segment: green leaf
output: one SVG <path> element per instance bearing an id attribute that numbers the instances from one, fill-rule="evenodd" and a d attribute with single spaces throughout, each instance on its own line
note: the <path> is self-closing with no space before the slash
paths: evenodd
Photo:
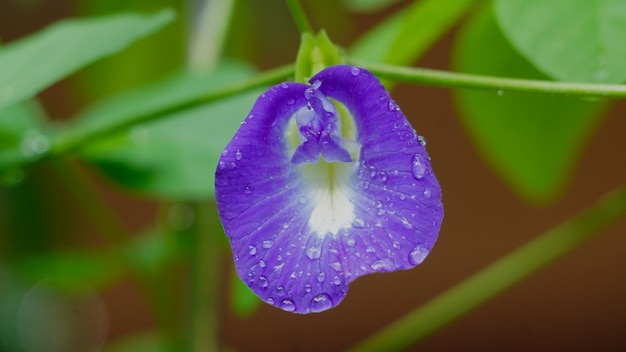
<path id="1" fill-rule="evenodd" d="M 262 300 L 239 278 L 233 267 L 231 271 L 232 274 L 230 278 L 230 305 L 233 312 L 238 316 L 243 318 L 252 316 L 256 312 Z"/>
<path id="2" fill-rule="evenodd" d="M 380 10 L 391 5 L 400 1 L 401 0 L 343 0 L 348 8 L 354 11 L 363 12 L 372 12 Z"/>
<path id="3" fill-rule="evenodd" d="M 172 351 L 168 347 L 162 336 L 153 332 L 145 333 L 137 334 L 127 337 L 115 342 L 103 350 L 105 352 L 163 352 Z"/>
<path id="4" fill-rule="evenodd" d="M 108 138 L 96 141 L 79 151 L 84 158 L 95 163 L 111 178 L 125 186 L 144 193 L 176 200 L 198 200 L 214 196 L 214 175 L 219 155 L 251 108 L 260 91 L 258 90 L 172 114 L 156 121 L 137 126 Z M 130 119 L 135 116 L 159 110 L 194 97 L 199 97 L 226 84 L 230 84 L 251 76 L 252 68 L 240 64 L 231 63 L 222 65 L 208 76 L 200 76 L 186 71 L 146 88 L 126 93 L 99 104 L 80 117 L 82 128 L 92 128 Z"/>
<path id="5" fill-rule="evenodd" d="M 540 70 L 553 78 L 564 81 L 610 83 L 623 83 L 626 79 L 626 45 L 624 45 L 624 36 L 626 32 L 626 2 L 622 0 L 604 0 L 600 1 L 578 0 L 497 0 L 494 5 L 497 19 L 504 33 L 512 43 L 514 47 Z"/>
<path id="6" fill-rule="evenodd" d="M 152 15 L 124 14 L 102 18 L 63 21 L 33 35 L 0 48 L 0 109 L 15 103 L 32 97 L 45 88 L 81 68 L 103 57 L 119 52 L 127 46 L 164 26 L 174 18 L 173 11 L 165 10 Z"/>
<path id="7" fill-rule="evenodd" d="M 455 95 L 462 119 L 470 135 L 485 158 L 511 187 L 527 200 L 540 203 L 552 200 L 562 191 L 578 155 L 599 119 L 599 112 L 603 102 L 552 96 L 516 94 L 501 91 L 488 92 L 469 90 L 456 90 Z M 513 50 L 497 27 L 491 8 L 487 7 L 463 29 L 454 51 L 454 66 L 459 71 L 477 74 L 534 79 L 547 79 Z"/>
<path id="8" fill-rule="evenodd" d="M 447 32 L 450 28 L 475 0 L 449 0 L 444 2 L 439 0 L 424 0 L 415 2 L 390 17 L 359 39 L 350 49 L 351 56 L 369 61 L 401 65 L 411 64 L 430 48 L 441 36 Z"/>

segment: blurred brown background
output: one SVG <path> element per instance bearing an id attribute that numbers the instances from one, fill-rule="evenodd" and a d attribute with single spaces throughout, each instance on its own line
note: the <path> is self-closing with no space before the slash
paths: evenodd
<path id="1" fill-rule="evenodd" d="M 292 315 L 264 304 L 252 318 L 240 319 L 224 310 L 222 314 L 222 336 L 228 346 L 240 351 L 339 351 L 349 347 L 547 230 L 589 206 L 605 193 L 626 182 L 623 141 L 626 128 L 626 102 L 615 103 L 583 151 L 564 195 L 552 204 L 540 207 L 527 204 L 510 191 L 478 155 L 457 118 L 449 90 L 429 87 L 401 85 L 395 89 L 394 97 L 420 134 L 427 138 L 429 152 L 444 192 L 445 217 L 439 240 L 426 262 L 414 270 L 383 275 L 369 275 L 353 283 L 345 300 L 336 308 L 322 314 Z M 574 251 L 507 292 L 432 336 L 411 351 L 614 351 L 626 349 L 626 221 L 622 220 Z M 274 10 L 273 18 L 256 37 L 257 46 L 251 49 L 252 61 L 264 69 L 291 61 L 297 51 L 298 35 L 282 2 L 262 1 L 253 6 L 263 14 Z M 75 15 L 75 4 L 68 0 L 39 0 L 35 6 L 16 1 L 0 0 L 0 37 L 6 42 L 37 30 L 53 21 Z M 152 328 L 154 324 L 135 285 L 128 280 L 102 292 L 110 317 L 109 341 Z M 42 203 L 65 204 L 50 215 L 50 232 L 59 234 L 66 246 L 98 245 L 95 229 L 80 217 L 77 205 L 65 200 L 64 192 L 55 186 L 54 178 L 42 180 Z M 92 172 L 102 194 L 131 230 L 139 230 L 155 220 L 157 208 L 154 202 L 131 194 Z M 340 15 L 316 16 L 314 9 L 311 17 L 330 22 L 314 24 L 328 29 L 331 38 L 346 46 L 394 8 L 376 15 L 351 15 L 344 23 Z M 76 94 L 71 80 L 54 86 L 40 96 L 49 114 L 58 120 L 70 116 L 88 103 Z M 455 34 L 453 30 L 418 62 L 419 66 L 444 69 L 449 67 L 451 45 Z M 224 277 L 228 276 L 225 262 Z"/>

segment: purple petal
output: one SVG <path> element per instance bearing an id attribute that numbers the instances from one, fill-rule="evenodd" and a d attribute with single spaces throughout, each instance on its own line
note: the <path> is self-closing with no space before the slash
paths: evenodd
<path id="1" fill-rule="evenodd" d="M 377 79 L 364 69 L 347 66 L 333 66 L 322 71 L 311 79 L 313 86 L 295 83 L 286 83 L 273 87 L 259 98 L 249 115 L 222 154 L 216 174 L 216 197 L 220 218 L 231 244 L 238 274 L 251 289 L 267 302 L 288 311 L 303 313 L 323 311 L 336 305 L 344 298 L 349 282 L 364 274 L 411 268 L 423 261 L 436 241 L 443 214 L 440 187 L 432 171 L 428 155 L 408 121 Z M 355 142 L 342 135 L 336 113 L 326 102 L 329 97 L 343 104 L 351 114 L 356 128 Z M 348 146 L 351 142 L 359 146 L 358 152 L 348 159 Z M 304 113 L 303 117 L 298 128 L 294 123 L 296 115 Z"/>

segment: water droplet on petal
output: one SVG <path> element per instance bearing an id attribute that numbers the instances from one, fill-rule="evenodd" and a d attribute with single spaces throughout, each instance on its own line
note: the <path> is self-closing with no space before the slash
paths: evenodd
<path id="1" fill-rule="evenodd" d="M 334 262 L 330 264 L 331 268 L 336 271 L 340 271 L 342 270 L 342 266 L 340 262 Z"/>
<path id="2" fill-rule="evenodd" d="M 384 258 L 376 261 L 373 263 L 371 265 L 372 270 L 379 271 L 390 271 L 394 270 L 394 266 L 392 260 L 388 258 Z"/>
<path id="3" fill-rule="evenodd" d="M 409 262 L 413 265 L 417 265 L 423 262 L 429 253 L 429 252 L 430 251 L 423 246 L 419 245 L 413 249 L 410 253 L 409 258 Z"/>
<path id="4" fill-rule="evenodd" d="M 413 225 L 404 217 L 400 218 L 400 219 L 404 227 L 408 229 L 413 229 Z"/>
<path id="5" fill-rule="evenodd" d="M 325 274 L 324 272 L 320 272 L 317 277 L 317 281 L 321 283 L 324 282 L 325 278 Z"/>
<path id="6" fill-rule="evenodd" d="M 356 67 L 352 67 L 350 72 L 353 76 L 357 76 L 359 75 L 361 71 L 360 68 Z"/>
<path id="7" fill-rule="evenodd" d="M 319 259 L 321 255 L 321 248 L 312 246 L 313 247 L 308 248 L 306 252 L 306 254 L 311 260 Z"/>
<path id="8" fill-rule="evenodd" d="M 274 303 L 274 299 L 270 297 L 267 299 L 266 298 L 266 302 L 273 305 Z"/>
<path id="9" fill-rule="evenodd" d="M 369 246 L 366 248 L 366 252 L 369 253 L 375 253 L 376 250 L 373 247 Z"/>
<path id="10" fill-rule="evenodd" d="M 424 198 L 428 199 L 429 198 L 431 197 L 431 190 L 429 188 L 425 188 L 423 192 Z"/>
<path id="11" fill-rule="evenodd" d="M 244 189 L 244 193 L 247 194 L 251 194 L 252 192 L 250 186 L 245 186 Z"/>
<path id="12" fill-rule="evenodd" d="M 287 100 L 286 103 L 288 105 L 292 105 L 294 104 L 296 100 L 292 98 L 291 98 Z"/>
<path id="13" fill-rule="evenodd" d="M 305 204 L 307 201 L 305 197 L 304 196 L 300 196 L 302 197 L 299 197 L 298 202 L 301 204 Z"/>
<path id="14" fill-rule="evenodd" d="M 289 88 L 289 85 L 285 82 L 284 82 L 280 84 L 281 88 L 285 89 Z"/>
<path id="15" fill-rule="evenodd" d="M 331 297 L 324 293 L 316 296 L 312 299 L 310 304 L 309 307 L 312 313 L 313 312 L 320 312 L 328 309 L 332 307 L 333 303 Z"/>
<path id="16" fill-rule="evenodd" d="M 426 171 L 426 167 L 423 162 L 421 154 L 416 154 L 413 159 L 412 169 L 412 173 L 413 175 L 416 179 L 420 179 L 424 176 Z"/>
<path id="17" fill-rule="evenodd" d="M 264 249 L 268 249 L 272 247 L 273 244 L 272 241 L 268 240 L 264 240 L 262 244 L 262 246 Z"/>
<path id="18" fill-rule="evenodd" d="M 332 282 L 333 284 L 337 286 L 341 284 L 341 280 L 338 276 L 334 276 Z"/>
<path id="19" fill-rule="evenodd" d="M 259 276 L 258 281 L 258 286 L 264 288 L 268 286 L 267 278 L 264 276 Z"/>
<path id="20" fill-rule="evenodd" d="M 259 267 L 264 268 L 266 267 L 266 264 L 264 260 L 260 260 L 258 263 Z"/>
<path id="21" fill-rule="evenodd" d="M 355 218 L 352 223 L 354 227 L 362 228 L 365 227 L 365 223 L 363 219 L 361 218 Z"/>
<path id="22" fill-rule="evenodd" d="M 253 256 L 256 255 L 257 251 L 256 247 L 252 245 L 250 245 L 248 246 L 249 250 L 249 254 Z"/>
<path id="23" fill-rule="evenodd" d="M 376 214 L 379 216 L 381 216 L 385 214 L 387 212 L 383 209 L 382 208 L 378 209 L 378 210 Z"/>
<path id="24" fill-rule="evenodd" d="M 242 154 L 240 150 L 237 150 L 235 154 L 235 159 L 237 160 L 241 160 L 242 156 Z"/>
<path id="25" fill-rule="evenodd" d="M 307 284 L 303 287 L 305 287 L 305 292 L 307 293 L 311 292 L 311 290 L 312 286 L 309 284 Z"/>
<path id="26" fill-rule="evenodd" d="M 394 100 L 390 99 L 388 103 L 388 107 L 389 111 L 396 111 L 401 109 L 399 107 Z"/>
<path id="27" fill-rule="evenodd" d="M 386 172 L 382 171 L 378 173 L 378 177 L 379 181 L 383 182 L 382 183 L 386 182 L 388 178 Z"/>
<path id="28" fill-rule="evenodd" d="M 346 240 L 346 244 L 351 247 L 355 246 L 356 242 L 356 240 L 355 239 L 350 237 Z"/>
<path id="29" fill-rule="evenodd" d="M 280 302 L 280 308 L 286 311 L 291 312 L 295 311 L 295 308 L 296 310 L 295 304 L 292 300 L 288 299 L 285 299 Z"/>
<path id="30" fill-rule="evenodd" d="M 417 137 L 420 144 L 424 147 L 427 145 L 427 142 L 425 137 L 420 135 L 420 136 Z"/>

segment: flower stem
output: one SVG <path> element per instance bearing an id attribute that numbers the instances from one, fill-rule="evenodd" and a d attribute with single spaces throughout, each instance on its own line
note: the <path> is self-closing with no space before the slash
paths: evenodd
<path id="1" fill-rule="evenodd" d="M 379 77 L 411 83 L 438 86 L 491 90 L 499 93 L 511 91 L 518 92 L 543 93 L 587 97 L 626 98 L 626 85 L 612 84 L 577 83 L 533 80 L 477 75 L 430 69 L 380 64 L 357 60 L 349 60 L 351 64 L 360 66 L 370 71 Z"/>
<path id="2" fill-rule="evenodd" d="M 400 350 L 421 340 L 499 294 L 584 242 L 604 228 L 626 215 L 626 185 L 607 195 L 585 211 L 561 224 L 465 280 L 377 333 L 350 350 L 354 352 L 361 351 L 391 351 Z"/>
<path id="3" fill-rule="evenodd" d="M 307 18 L 305 13 L 301 5 L 299 0 L 286 0 L 287 4 L 294 21 L 297 26 L 300 33 L 314 33 L 311 25 Z"/>
<path id="4" fill-rule="evenodd" d="M 235 0 L 203 0 L 199 2 L 197 12 L 193 7 L 193 3 L 198 1 L 190 0 L 189 3 L 192 30 L 190 30 L 187 56 L 188 60 L 188 66 L 192 69 L 199 72 L 208 72 L 218 63 L 228 29 L 234 5 Z"/>
<path id="5" fill-rule="evenodd" d="M 221 279 L 220 275 L 221 269 L 221 258 L 219 238 L 214 230 L 215 225 L 216 209 L 213 203 L 205 202 L 195 205 L 196 223 L 194 233 L 194 243 L 191 256 L 191 274 L 190 345 L 189 351 L 197 352 L 206 351 L 220 351 L 219 306 Z"/>

